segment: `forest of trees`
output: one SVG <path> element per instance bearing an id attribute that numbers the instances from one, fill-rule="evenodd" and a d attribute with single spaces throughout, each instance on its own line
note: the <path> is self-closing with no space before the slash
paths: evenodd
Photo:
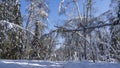
<path id="1" fill-rule="evenodd" d="M 88 60 L 92 60 L 93 62 L 98 61 L 105 61 L 109 62 L 114 61 L 120 62 L 120 0 L 111 0 L 110 9 L 106 11 L 98 16 L 94 16 L 96 15 L 94 13 L 95 7 L 94 3 L 98 1 L 96 0 L 61 0 L 59 1 L 58 12 L 59 16 L 63 16 L 65 18 L 60 21 L 64 25 L 59 25 L 55 26 L 56 29 L 51 30 L 47 32 L 46 31 L 49 26 L 47 24 L 49 17 L 48 17 L 50 12 L 49 8 L 50 8 L 48 4 L 50 0 L 25 0 L 25 2 L 29 4 L 26 7 L 26 13 L 25 17 L 22 17 L 20 10 L 21 3 L 19 2 L 22 0 L 0 0 L 0 59 L 28 59 L 32 60 L 32 59 L 36 60 L 40 60 L 61 61 L 75 61 Z M 79 1 L 82 2 L 82 11 L 81 9 Z M 53 9 L 56 10 L 58 9 Z"/>

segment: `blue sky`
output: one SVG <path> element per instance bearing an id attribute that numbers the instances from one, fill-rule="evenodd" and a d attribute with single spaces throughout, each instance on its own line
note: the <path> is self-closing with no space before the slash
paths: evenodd
<path id="1" fill-rule="evenodd" d="M 49 24 L 48 23 L 49 28 L 53 29 L 51 28 L 55 27 L 53 26 L 56 25 L 60 24 L 60 20 L 59 22 L 60 16 L 58 14 L 58 9 L 59 1 L 61 0 L 49 0 L 49 4 L 48 4 L 50 12 L 49 13 L 49 22 L 48 20 Z M 95 15 L 97 16 L 106 11 L 109 9 L 109 5 L 111 0 L 94 0 L 96 1 L 95 5 L 96 7 L 95 8 L 96 12 Z M 25 9 L 27 5 L 28 4 L 24 1 L 26 0 L 20 0 L 21 6 L 20 11 L 21 9 L 21 11 L 23 18 L 25 14 L 26 14 Z M 80 5 L 79 6 L 81 9 Z M 80 1 L 82 0 L 78 0 Z"/>

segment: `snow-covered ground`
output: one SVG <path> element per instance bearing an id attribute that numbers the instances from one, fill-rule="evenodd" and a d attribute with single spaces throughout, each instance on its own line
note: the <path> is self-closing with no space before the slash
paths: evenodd
<path id="1" fill-rule="evenodd" d="M 112 63 L 98 62 L 96 63 L 84 61 L 80 62 L 54 62 L 46 61 L 32 60 L 0 60 L 0 68 L 120 68 L 120 63 Z"/>

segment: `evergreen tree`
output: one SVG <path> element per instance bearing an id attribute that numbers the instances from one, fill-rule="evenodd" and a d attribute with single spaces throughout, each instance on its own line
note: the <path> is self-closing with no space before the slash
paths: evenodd
<path id="1" fill-rule="evenodd" d="M 20 11 L 20 5 L 19 0 L 1 0 L 1 4 L 0 2 L 1 6 L 1 16 L 0 20 L 5 20 L 15 24 L 17 24 L 21 26 L 22 24 L 22 20 L 20 19 L 22 19 Z"/>
<path id="2" fill-rule="evenodd" d="M 27 0 L 27 1 L 29 4 L 27 10 L 28 13 L 27 16 L 28 14 L 27 18 L 28 18 L 26 22 L 27 22 L 26 25 L 26 29 L 33 31 L 35 35 L 33 37 L 31 44 L 31 50 L 29 54 L 31 56 L 28 58 L 33 59 L 44 59 L 45 58 L 46 48 L 48 47 L 44 46 L 43 42 L 42 44 L 42 40 L 40 40 L 40 37 L 44 34 L 44 30 L 46 26 L 45 23 L 46 19 L 47 21 L 48 15 L 48 8 L 45 0 L 44 1 L 42 0 Z M 29 48 L 29 46 L 27 43 L 26 47 Z M 27 35 L 26 33 L 27 37 L 29 37 L 28 33 Z M 29 40 L 28 38 L 27 41 Z"/>
<path id="3" fill-rule="evenodd" d="M 111 40 L 112 44 L 111 45 L 113 49 L 111 49 L 111 53 L 112 57 L 117 59 L 119 62 L 120 60 L 119 56 L 120 58 L 120 51 L 119 53 L 120 47 L 120 25 L 118 25 L 114 26 L 116 24 L 120 23 L 120 1 L 118 0 L 111 0 L 115 2 L 112 2 L 113 6 L 113 9 L 117 11 L 113 11 L 114 13 L 115 20 L 111 20 L 112 24 L 113 22 L 113 27 L 112 25 L 111 28 L 111 34 L 112 32 L 111 36 Z M 115 7 L 115 5 L 116 5 L 116 6 Z"/>
<path id="4" fill-rule="evenodd" d="M 8 36 L 9 37 L 5 38 L 9 40 L 5 40 L 5 41 L 1 39 L 2 40 L 2 44 L 1 45 L 3 46 L 2 50 L 4 51 L 5 49 L 6 53 L 3 52 L 2 58 L 6 59 L 4 58 L 11 59 L 20 59 L 22 54 L 23 41 L 22 38 L 22 33 L 21 29 L 19 29 L 13 28 L 13 29 L 7 32 L 6 33 Z M 15 25 L 18 26 L 16 25 L 22 26 L 22 23 L 20 9 L 20 5 L 19 0 L 1 0 L 1 15 L 0 20 L 5 20 L 11 23 L 17 24 Z M 4 31 L 6 30 L 5 27 L 6 29 L 7 25 L 2 26 L 4 29 Z M 6 34 L 3 32 L 1 32 L 1 33 Z M 3 30 L 1 29 L 0 29 L 1 31 Z M 6 55 L 6 57 L 3 56 Z M 0 37 L 2 37 L 1 35 Z M 3 37 L 5 37 L 4 35 Z M 6 47 L 7 46 L 9 47 Z"/>

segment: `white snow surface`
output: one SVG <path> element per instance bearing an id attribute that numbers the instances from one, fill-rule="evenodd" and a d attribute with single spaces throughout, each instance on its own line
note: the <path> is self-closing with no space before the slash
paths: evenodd
<path id="1" fill-rule="evenodd" d="M 57 62 L 53 61 L 55 62 L 51 61 L 47 61 L 33 60 L 0 60 L 0 68 L 120 68 L 120 63 L 114 63 L 100 62 L 92 63 L 94 62 L 83 61 L 79 62 L 71 61 L 72 62 L 68 61 L 70 62 L 56 61 Z"/>

